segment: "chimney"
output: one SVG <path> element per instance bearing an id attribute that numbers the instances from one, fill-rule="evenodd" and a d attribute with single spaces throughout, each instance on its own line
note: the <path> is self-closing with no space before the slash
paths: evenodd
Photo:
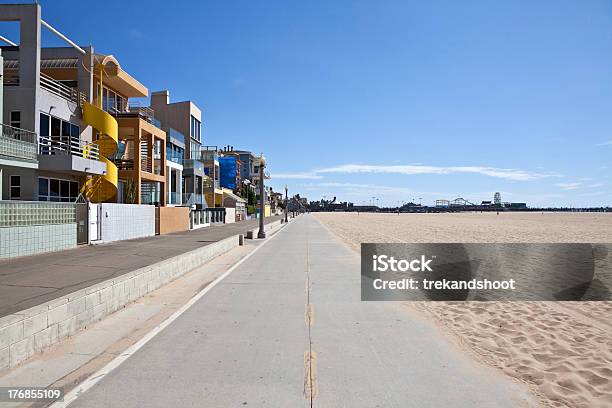
<path id="1" fill-rule="evenodd" d="M 159 104 L 168 105 L 170 102 L 170 98 L 169 91 L 167 90 L 163 90 L 161 91 L 157 91 L 152 93 L 151 95 L 152 105 Z"/>

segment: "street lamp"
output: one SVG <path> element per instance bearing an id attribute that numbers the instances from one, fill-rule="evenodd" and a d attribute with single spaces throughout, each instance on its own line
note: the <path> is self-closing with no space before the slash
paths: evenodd
<path id="1" fill-rule="evenodd" d="M 260 179 L 260 218 L 258 236 L 259 239 L 267 238 L 264 230 L 264 224 L 265 202 L 264 177 L 264 170 L 266 163 L 265 158 L 261 152 L 260 159 L 259 167 Z"/>
<path id="2" fill-rule="evenodd" d="M 284 222 L 287 223 L 288 221 L 288 187 L 286 184 L 285 189 L 285 218 Z"/>

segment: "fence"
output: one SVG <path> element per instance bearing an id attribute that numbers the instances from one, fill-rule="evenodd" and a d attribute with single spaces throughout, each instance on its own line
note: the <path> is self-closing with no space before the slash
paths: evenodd
<path id="1" fill-rule="evenodd" d="M 4 156 L 13 157 L 30 161 L 37 161 L 37 137 L 36 133 L 4 124 L 0 124 L 2 131 L 0 135 L 0 155 Z"/>
<path id="2" fill-rule="evenodd" d="M 76 203 L 62 203 L 11 201 L 0 201 L 0 258 L 10 258 L 35 254 L 44 252 L 57 251 L 75 247 L 77 243 L 77 224 Z"/>

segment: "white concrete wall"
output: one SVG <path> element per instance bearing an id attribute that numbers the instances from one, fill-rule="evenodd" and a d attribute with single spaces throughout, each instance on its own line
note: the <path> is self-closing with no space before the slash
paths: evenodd
<path id="1" fill-rule="evenodd" d="M 227 224 L 236 222 L 235 221 L 236 213 L 236 209 L 234 208 L 230 208 L 226 207 L 226 212 L 225 223 Z"/>
<path id="2" fill-rule="evenodd" d="M 101 210 L 99 222 L 101 223 L 101 242 L 109 242 L 151 236 L 155 236 L 155 207 L 151 205 L 123 204 L 104 203 L 101 206 Z"/>

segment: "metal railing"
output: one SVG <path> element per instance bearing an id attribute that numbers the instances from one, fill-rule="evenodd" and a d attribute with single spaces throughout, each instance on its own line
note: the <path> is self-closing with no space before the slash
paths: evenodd
<path id="1" fill-rule="evenodd" d="M 99 160 L 100 157 L 99 152 L 99 146 L 93 143 L 89 142 L 72 139 L 67 142 L 60 141 L 55 137 L 39 136 L 39 154 L 44 155 L 56 155 L 61 154 L 72 155 L 94 160 Z"/>
<path id="2" fill-rule="evenodd" d="M 2 137 L 20 141 L 33 144 L 37 144 L 37 137 L 36 133 L 31 131 L 15 127 L 5 124 L 0 124 L 2 127 Z"/>
<path id="3" fill-rule="evenodd" d="M 0 124 L 2 129 L 0 136 L 0 155 L 30 161 L 37 161 L 37 137 L 36 133 L 27 130 L 14 127 L 4 124 Z"/>
<path id="4" fill-rule="evenodd" d="M 63 98 L 79 104 L 86 99 L 85 93 L 75 88 L 70 87 L 41 72 L 40 75 L 40 84 L 41 88 L 45 89 L 54 94 Z"/>

